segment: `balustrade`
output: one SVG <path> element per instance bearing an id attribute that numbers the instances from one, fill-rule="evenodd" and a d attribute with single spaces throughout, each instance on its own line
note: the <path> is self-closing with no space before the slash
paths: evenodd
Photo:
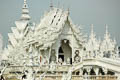
<path id="1" fill-rule="evenodd" d="M 87 75 L 89 76 L 83 76 L 83 80 L 117 80 L 117 77 L 116 76 L 106 75 L 97 76 L 91 75 Z"/>

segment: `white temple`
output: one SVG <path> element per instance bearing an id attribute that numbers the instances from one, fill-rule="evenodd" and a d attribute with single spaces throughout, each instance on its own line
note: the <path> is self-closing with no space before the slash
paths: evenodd
<path id="1" fill-rule="evenodd" d="M 106 24 L 106 31 L 104 35 L 104 39 L 102 40 L 98 40 L 95 33 L 93 27 L 94 27 L 92 23 L 91 27 L 91 32 L 87 41 L 87 37 L 82 33 L 82 31 L 81 27 L 74 25 L 69 15 L 69 10 L 65 10 L 51 6 L 50 5 L 50 10 L 45 13 L 39 24 L 36 25 L 35 23 L 31 22 L 31 18 L 29 14 L 28 6 L 26 0 L 24 0 L 24 4 L 22 10 L 22 15 L 20 19 L 21 20 L 15 21 L 16 26 L 15 27 L 11 27 L 12 33 L 8 33 L 8 37 L 9 37 L 7 48 L 4 49 L 3 53 L 6 58 L 3 59 L 1 63 L 0 69 L 2 72 L 0 74 L 4 76 L 6 80 L 120 80 L 120 69 L 119 54 L 116 43 L 115 38 L 113 41 L 111 38 L 108 30 L 108 26 Z"/>

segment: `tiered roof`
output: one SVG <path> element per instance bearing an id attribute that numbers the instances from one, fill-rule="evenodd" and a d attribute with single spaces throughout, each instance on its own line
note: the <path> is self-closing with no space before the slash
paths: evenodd
<path id="1" fill-rule="evenodd" d="M 65 11 L 61 9 L 55 8 L 54 7 L 48 12 L 47 12 L 41 20 L 40 24 L 36 26 L 33 37 L 34 37 L 34 38 L 27 40 L 28 46 L 30 42 L 31 44 L 31 41 L 33 41 L 32 43 L 37 43 L 37 46 L 40 46 L 41 49 L 46 49 L 50 47 L 55 43 L 62 32 L 64 27 L 65 27 L 66 22 L 68 22 L 70 26 L 71 30 L 72 28 L 73 34 L 81 45 L 83 44 L 85 39 L 84 40 L 83 35 L 80 30 L 80 29 L 77 28 L 72 22 L 69 16 L 69 11 Z"/>

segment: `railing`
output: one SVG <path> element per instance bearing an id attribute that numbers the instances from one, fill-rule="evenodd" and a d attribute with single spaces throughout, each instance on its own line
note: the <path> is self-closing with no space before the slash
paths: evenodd
<path id="1" fill-rule="evenodd" d="M 77 75 L 73 75 L 72 78 L 72 80 L 117 80 L 117 77 L 115 76 L 104 76 L 106 75 L 98 76 L 93 76 L 95 75 L 91 76 L 92 75 L 88 76 L 89 75 L 83 76 Z M 45 79 L 46 80 L 61 80 L 62 78 L 62 76 L 61 75 L 57 75 L 49 76 L 47 75 Z"/>
<path id="2" fill-rule="evenodd" d="M 94 76 L 96 75 L 86 75 L 82 76 L 72 76 L 72 79 L 75 80 L 117 80 L 117 77 L 116 76 L 108 75 Z"/>
<path id="3" fill-rule="evenodd" d="M 103 75 L 99 76 L 93 75 L 73 75 L 72 78 L 72 80 L 117 80 L 117 77 L 116 76 L 108 75 Z M 62 75 L 46 75 L 44 79 L 42 80 L 61 80 L 62 79 Z M 18 80 L 14 78 L 16 77 L 15 76 L 14 74 L 11 78 L 7 78 L 6 76 L 6 80 Z M 38 74 L 37 77 L 39 76 Z"/>

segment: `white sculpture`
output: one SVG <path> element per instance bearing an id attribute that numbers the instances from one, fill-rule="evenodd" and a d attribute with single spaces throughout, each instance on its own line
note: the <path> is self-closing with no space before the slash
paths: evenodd
<path id="1" fill-rule="evenodd" d="M 113 58 L 115 57 L 117 52 L 116 47 L 116 41 L 114 39 L 114 42 L 111 38 L 110 40 L 110 35 L 108 31 L 108 26 L 106 24 L 106 33 L 105 33 L 103 42 L 101 43 L 100 50 L 102 54 L 103 54 L 106 58 L 108 54 L 109 59 L 110 57 Z M 118 57 L 118 56 L 117 55 L 117 57 Z"/>
<path id="2" fill-rule="evenodd" d="M 86 54 L 88 58 L 94 58 L 98 56 L 97 51 L 99 51 L 100 42 L 96 39 L 96 36 L 93 30 L 93 23 L 91 26 L 91 34 L 90 34 L 88 42 L 86 44 Z"/>
<path id="3" fill-rule="evenodd" d="M 70 58 L 67 58 L 67 64 L 70 64 Z"/>

